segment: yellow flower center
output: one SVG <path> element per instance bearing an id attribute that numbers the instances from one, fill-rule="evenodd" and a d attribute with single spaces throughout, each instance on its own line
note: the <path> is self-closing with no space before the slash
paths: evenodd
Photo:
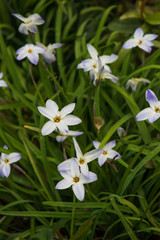
<path id="1" fill-rule="evenodd" d="M 103 155 L 107 155 L 107 151 L 105 151 L 104 150 Z"/>
<path id="2" fill-rule="evenodd" d="M 81 164 L 82 164 L 86 161 L 84 159 L 80 159 L 79 162 Z"/>
<path id="3" fill-rule="evenodd" d="M 94 63 L 93 68 L 97 68 L 97 65 L 95 64 Z"/>
<path id="4" fill-rule="evenodd" d="M 138 43 L 140 46 L 142 43 L 141 39 Z"/>
<path id="5" fill-rule="evenodd" d="M 29 48 L 28 53 L 32 53 L 32 49 L 30 49 Z"/>
<path id="6" fill-rule="evenodd" d="M 131 79 L 135 82 L 139 82 L 140 80 L 137 78 L 133 78 Z"/>
<path id="7" fill-rule="evenodd" d="M 157 107 L 155 107 L 155 112 L 158 113 L 160 112 L 160 109 Z"/>
<path id="8" fill-rule="evenodd" d="M 79 179 L 80 178 L 77 177 L 73 178 L 73 182 L 77 183 L 78 181 L 79 183 Z"/>
<path id="9" fill-rule="evenodd" d="M 5 163 L 8 163 L 10 161 L 7 159 L 5 159 Z"/>
<path id="10" fill-rule="evenodd" d="M 61 118 L 62 117 L 57 116 L 54 118 L 54 122 L 58 122 L 56 123 L 60 122 Z"/>
<path id="11" fill-rule="evenodd" d="M 27 20 L 25 23 L 27 24 L 32 22 L 32 20 Z"/>

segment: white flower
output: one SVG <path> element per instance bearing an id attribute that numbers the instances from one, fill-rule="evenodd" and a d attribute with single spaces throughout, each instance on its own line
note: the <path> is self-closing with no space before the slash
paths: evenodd
<path id="1" fill-rule="evenodd" d="M 151 83 L 150 82 L 148 79 L 142 78 L 132 78 L 128 80 L 126 86 L 127 90 L 130 86 L 132 89 L 132 91 L 136 91 L 137 86 L 139 82 L 147 83 Z"/>
<path id="2" fill-rule="evenodd" d="M 85 193 L 85 189 L 83 185 L 84 184 L 90 183 L 95 181 L 97 180 L 97 176 L 95 173 L 91 172 L 88 173 L 88 177 L 85 176 L 80 172 L 78 163 L 77 162 L 73 157 L 70 161 L 70 169 L 67 171 L 61 171 L 60 173 L 64 179 L 57 183 L 58 184 L 54 187 L 57 189 L 66 189 L 72 186 L 72 189 L 76 197 L 81 201 L 83 201 Z"/>
<path id="3" fill-rule="evenodd" d="M 8 87 L 7 83 L 5 82 L 7 81 L 2 80 L 3 74 L 4 73 L 0 72 L 0 87 Z"/>
<path id="4" fill-rule="evenodd" d="M 40 25 L 44 23 L 45 22 L 41 17 L 40 15 L 36 13 L 31 15 L 30 16 L 26 18 L 19 14 L 13 13 L 12 15 L 21 20 L 23 23 L 20 25 L 18 30 L 23 34 L 27 34 L 29 33 L 27 32 L 38 33 L 36 25 Z"/>
<path id="5" fill-rule="evenodd" d="M 72 137 L 81 135 L 84 133 L 82 132 L 75 131 L 67 130 L 69 131 L 61 132 L 60 133 L 61 135 L 56 136 L 57 143 L 58 142 L 63 142 L 68 136 L 72 136 Z"/>
<path id="6" fill-rule="evenodd" d="M 91 70 L 90 73 L 91 80 L 93 80 L 93 84 L 97 86 L 102 79 L 109 79 L 113 81 L 115 83 L 117 83 L 118 79 L 118 78 L 107 71 L 103 65 L 100 57 L 99 56 L 97 63 L 97 69 L 95 70 Z"/>
<path id="7" fill-rule="evenodd" d="M 132 39 L 127 40 L 123 45 L 123 48 L 128 49 L 132 48 L 137 46 L 147 52 L 150 53 L 152 49 L 150 48 L 155 45 L 152 42 L 152 40 L 156 39 L 159 36 L 155 34 L 148 34 L 144 35 L 144 33 L 142 29 L 141 28 L 137 28 L 134 33 L 134 38 Z"/>
<path id="8" fill-rule="evenodd" d="M 116 151 L 111 148 L 115 147 L 116 143 L 116 141 L 114 140 L 109 142 L 103 147 L 103 150 L 102 154 L 98 157 L 98 163 L 101 167 L 107 160 L 108 159 L 113 159 L 113 158 L 117 159 L 121 158 L 121 155 Z M 93 141 L 93 144 L 96 149 L 98 149 L 100 145 L 100 142 L 96 141 Z"/>
<path id="9" fill-rule="evenodd" d="M 152 91 L 148 89 L 147 91 L 146 89 L 146 99 L 148 102 L 150 106 L 151 107 L 146 108 L 137 114 L 136 119 L 137 121 L 141 121 L 149 119 L 147 120 L 151 123 L 152 123 L 158 119 L 159 117 L 160 119 L 160 100 L 159 102 L 156 96 L 153 91 Z"/>
<path id="10" fill-rule="evenodd" d="M 42 135 L 48 135 L 54 131 L 58 129 L 60 132 L 64 132 L 68 131 L 68 126 L 72 126 L 81 123 L 81 119 L 73 115 L 70 115 L 70 113 L 74 110 L 75 106 L 75 103 L 72 103 L 64 107 L 63 107 L 61 111 L 58 110 L 59 108 L 57 104 L 53 101 L 51 100 L 47 100 L 46 105 L 46 107 L 44 107 L 38 106 L 38 111 L 43 115 L 49 119 L 50 119 L 43 127 L 41 131 Z"/>
<path id="11" fill-rule="evenodd" d="M 76 152 L 76 158 L 75 158 L 79 166 L 82 173 L 83 174 L 87 177 L 88 177 L 89 171 L 88 167 L 88 163 L 97 158 L 98 158 L 103 151 L 102 149 L 98 149 L 90 151 L 84 154 L 82 152 L 75 138 L 73 138 L 75 150 Z M 65 160 L 65 161 L 58 165 L 58 171 L 68 171 L 70 169 L 71 163 L 71 159 L 70 159 Z"/>
<path id="12" fill-rule="evenodd" d="M 46 52 L 47 51 L 43 48 L 32 44 L 26 44 L 26 45 L 22 47 L 16 51 L 16 54 L 18 54 L 17 59 L 17 60 L 21 60 L 25 58 L 26 56 L 29 60 L 29 61 L 35 65 L 37 65 L 37 64 L 39 60 L 39 55 L 37 54 L 41 53 L 42 53 L 42 54 Z"/>
<path id="13" fill-rule="evenodd" d="M 47 51 L 43 53 L 43 55 L 47 63 L 49 63 L 49 64 L 55 61 L 56 61 L 55 53 L 55 49 L 60 47 L 64 45 L 61 43 L 50 44 L 47 46 L 46 46 L 41 43 L 38 43 L 37 41 L 37 46 L 41 46 L 42 47 Z"/>
<path id="14" fill-rule="evenodd" d="M 120 126 L 117 130 L 117 132 L 120 138 L 122 138 L 126 136 L 126 131 L 121 127 Z"/>
<path id="15" fill-rule="evenodd" d="M 18 153 L 14 152 L 9 154 L 1 153 L 0 160 L 0 177 L 8 177 L 10 173 L 11 169 L 10 164 L 14 163 L 20 160 L 21 159 L 21 155 Z M 2 147 L 5 149 L 8 149 L 7 146 Z"/>
<path id="16" fill-rule="evenodd" d="M 97 51 L 91 44 L 87 44 L 87 48 L 90 55 L 92 59 L 88 59 L 84 60 L 79 64 L 78 64 L 77 68 L 80 69 L 84 69 L 85 73 L 86 71 L 90 71 L 93 70 L 98 72 L 98 57 L 99 57 L 102 63 L 102 65 L 106 71 L 111 73 L 111 69 L 110 68 L 107 64 L 109 64 L 117 60 L 118 56 L 114 54 L 113 54 L 110 56 L 107 55 L 99 56 Z"/>

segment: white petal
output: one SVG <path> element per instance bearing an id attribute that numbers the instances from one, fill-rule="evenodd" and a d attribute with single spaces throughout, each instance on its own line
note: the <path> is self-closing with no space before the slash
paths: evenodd
<path id="1" fill-rule="evenodd" d="M 138 121 L 142 121 L 148 119 L 149 117 L 154 111 L 153 109 L 149 107 L 150 108 L 147 108 L 143 110 L 137 114 L 136 119 Z"/>
<path id="2" fill-rule="evenodd" d="M 70 170 L 71 166 L 71 160 L 73 158 L 68 159 L 64 161 L 58 165 L 58 170 L 59 172 L 63 171 L 67 171 Z"/>
<path id="3" fill-rule="evenodd" d="M 44 107 L 39 106 L 37 107 L 39 112 L 44 116 L 51 120 L 53 120 L 54 114 L 52 114 L 52 110 L 48 109 Z"/>
<path id="4" fill-rule="evenodd" d="M 42 46 L 37 46 L 33 45 L 34 52 L 37 53 L 42 53 L 42 54 L 46 52 L 46 49 Z"/>
<path id="5" fill-rule="evenodd" d="M 56 127 L 58 128 L 60 132 L 68 132 L 68 127 L 65 121 L 64 120 L 63 118 L 59 123 L 55 123 Z"/>
<path id="6" fill-rule="evenodd" d="M 89 171 L 88 174 L 87 178 L 85 175 L 81 174 L 80 179 L 80 180 L 83 184 L 87 184 L 93 182 L 97 180 L 97 175 L 94 173 Z"/>
<path id="7" fill-rule="evenodd" d="M 156 34 L 146 34 L 143 38 L 143 40 L 146 40 L 151 41 L 157 38 L 159 36 Z"/>
<path id="8" fill-rule="evenodd" d="M 100 142 L 96 141 L 93 141 L 93 144 L 96 149 L 98 149 L 100 145 Z"/>
<path id="9" fill-rule="evenodd" d="M 152 112 L 152 114 L 150 114 L 149 118 L 148 116 L 148 120 L 150 123 L 154 123 L 154 121 L 156 121 L 159 117 L 160 119 L 160 113 Z"/>
<path id="10" fill-rule="evenodd" d="M 76 125 L 82 122 L 82 121 L 79 117 L 72 115 L 67 115 L 67 117 L 66 115 L 64 119 L 63 119 L 67 125 L 71 126 Z"/>
<path id="11" fill-rule="evenodd" d="M 11 167 L 10 169 L 10 164 L 8 163 L 3 165 L 1 170 L 6 178 L 7 177 L 8 177 L 10 173 Z"/>
<path id="12" fill-rule="evenodd" d="M 73 181 L 72 178 L 66 178 L 68 179 L 64 179 L 57 183 L 57 186 L 56 184 L 55 189 L 65 189 L 69 188 L 72 184 Z"/>
<path id="13" fill-rule="evenodd" d="M 83 158 L 83 155 L 81 150 L 75 138 L 73 138 L 75 151 L 76 151 L 76 155 L 78 159 Z"/>
<path id="14" fill-rule="evenodd" d="M 60 135 L 56 136 L 56 141 L 59 142 L 63 142 L 67 137 L 68 136 L 63 136 Z"/>
<path id="15" fill-rule="evenodd" d="M 70 170 L 66 170 L 68 171 L 61 171 L 59 172 L 63 178 L 71 178 Z"/>
<path id="16" fill-rule="evenodd" d="M 104 150 L 107 151 L 111 149 L 116 146 L 116 141 L 114 140 L 109 142 L 104 146 Z"/>
<path id="17" fill-rule="evenodd" d="M 146 99 L 151 107 L 152 108 L 154 109 L 158 102 L 158 100 L 155 94 L 152 90 L 148 89 L 146 91 Z"/>
<path id="18" fill-rule="evenodd" d="M 32 64 L 37 65 L 39 59 L 39 55 L 36 53 L 31 53 L 27 55 L 27 57 Z"/>
<path id="19" fill-rule="evenodd" d="M 84 132 L 75 131 L 71 131 L 69 130 L 67 135 L 70 136 L 74 136 L 72 137 L 77 136 L 84 134 L 82 133 Z"/>
<path id="20" fill-rule="evenodd" d="M 105 163 L 107 159 L 107 155 L 102 154 L 102 155 L 99 156 L 98 161 L 99 166 L 101 166 Z"/>
<path id="21" fill-rule="evenodd" d="M 71 164 L 70 168 L 71 172 L 71 176 L 74 178 L 75 177 L 79 177 L 80 173 L 79 169 L 79 165 L 76 159 L 72 158 L 71 160 Z"/>
<path id="22" fill-rule="evenodd" d="M 114 54 L 110 55 L 112 56 L 105 55 L 101 56 L 100 57 L 101 60 L 103 65 L 106 64 L 112 63 L 113 62 L 117 60 L 118 56 Z"/>
<path id="23" fill-rule="evenodd" d="M 130 39 L 128 40 L 123 44 L 123 48 L 128 49 L 132 48 L 137 46 L 137 41 L 136 43 L 135 39 Z"/>
<path id="24" fill-rule="evenodd" d="M 56 128 L 56 126 L 54 122 L 53 121 L 49 121 L 45 123 L 41 130 L 41 132 L 43 136 L 51 134 Z"/>
<path id="25" fill-rule="evenodd" d="M 77 182 L 79 183 L 76 183 L 73 185 L 72 186 L 73 191 L 75 195 L 78 200 L 83 201 L 85 193 L 85 190 L 83 184 L 81 182 Z"/>
<path id="26" fill-rule="evenodd" d="M 21 60 L 25 58 L 27 55 L 27 54 L 26 50 L 22 50 L 22 51 L 18 53 L 17 60 Z"/>
<path id="27" fill-rule="evenodd" d="M 108 65 L 104 65 L 104 70 L 110 73 L 112 73 L 112 72 L 109 66 Z"/>
<path id="28" fill-rule="evenodd" d="M 12 14 L 12 15 L 24 22 L 28 19 L 19 14 L 13 13 Z"/>
<path id="29" fill-rule="evenodd" d="M 83 63 L 79 63 L 77 66 L 77 69 L 83 69 L 84 68 L 84 64 Z"/>
<path id="30" fill-rule="evenodd" d="M 62 117 L 64 117 L 69 114 L 73 111 L 75 107 L 75 103 L 72 103 L 62 108 L 61 112 L 60 112 Z"/>
<path id="31" fill-rule="evenodd" d="M 112 80 L 115 84 L 116 83 L 118 82 L 118 77 L 115 76 L 107 72 L 103 72 L 105 73 L 102 73 L 101 77 L 103 78 L 101 79 L 106 79 L 104 78 Z"/>
<path id="32" fill-rule="evenodd" d="M 5 82 L 7 81 L 1 80 L 0 81 L 0 87 L 8 87 L 7 83 Z"/>
<path id="33" fill-rule="evenodd" d="M 103 149 L 97 149 L 90 151 L 85 154 L 84 155 L 85 159 L 88 163 L 93 160 L 97 158 L 103 153 Z"/>
<path id="34" fill-rule="evenodd" d="M 64 45 L 63 43 L 55 43 L 51 45 L 53 49 L 59 48 L 60 47 Z"/>
<path id="35" fill-rule="evenodd" d="M 144 33 L 142 29 L 141 28 L 137 28 L 134 33 L 134 38 L 138 40 L 142 39 Z"/>
<path id="36" fill-rule="evenodd" d="M 39 14 L 36 13 L 31 15 L 30 14 L 29 19 L 32 19 L 36 25 L 40 25 L 44 23 L 45 22 Z"/>
<path id="37" fill-rule="evenodd" d="M 0 80 L 3 76 L 3 72 L 0 72 Z"/>
<path id="38" fill-rule="evenodd" d="M 9 154 L 7 159 L 9 160 L 9 164 L 19 161 L 21 158 L 21 154 L 17 153 L 12 153 L 10 154 Z"/>
<path id="39" fill-rule="evenodd" d="M 149 53 L 150 53 L 152 49 L 151 48 L 151 47 L 143 43 L 139 45 L 138 46 L 138 47 Z"/>
<path id="40" fill-rule="evenodd" d="M 98 55 L 98 53 L 96 49 L 90 44 L 87 44 L 87 48 L 90 55 L 92 59 L 97 59 Z"/>
<path id="41" fill-rule="evenodd" d="M 57 104 L 55 104 L 57 103 L 52 100 L 48 99 L 46 102 L 46 107 L 48 111 L 52 114 L 52 117 L 55 117 L 57 115 L 58 109 L 59 108 Z"/>
<path id="42" fill-rule="evenodd" d="M 79 164 L 81 172 L 81 173 L 87 177 L 88 177 L 89 171 L 88 164 L 86 163 L 82 164 Z"/>
<path id="43" fill-rule="evenodd" d="M 45 52 L 43 55 L 47 63 L 50 64 L 55 61 L 56 61 L 56 58 L 54 54 L 49 53 Z"/>
<path id="44" fill-rule="evenodd" d="M 38 33 L 37 28 L 35 25 L 36 24 L 28 24 L 27 27 L 30 32 L 34 33 Z"/>
<path id="45" fill-rule="evenodd" d="M 108 157 L 106 158 L 113 159 L 113 158 L 118 159 L 122 157 L 121 156 L 117 151 L 113 150 L 109 150 L 106 156 Z M 116 158 L 115 157 L 116 155 Z"/>
<path id="46" fill-rule="evenodd" d="M 28 29 L 26 25 L 27 24 L 22 23 L 22 25 L 21 23 L 18 29 L 18 30 L 20 33 L 28 35 Z"/>

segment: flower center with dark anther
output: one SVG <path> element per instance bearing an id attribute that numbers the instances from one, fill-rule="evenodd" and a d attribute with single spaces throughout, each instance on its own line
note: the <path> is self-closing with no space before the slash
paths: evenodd
<path id="1" fill-rule="evenodd" d="M 28 53 L 32 53 L 32 49 L 30 49 L 29 48 Z"/>
<path id="2" fill-rule="evenodd" d="M 7 159 L 5 159 L 5 163 L 8 163 L 10 161 Z"/>
<path id="3" fill-rule="evenodd" d="M 84 159 L 80 159 L 79 162 L 81 164 L 82 164 L 86 161 Z"/>
<path id="4" fill-rule="evenodd" d="M 25 23 L 27 24 L 32 22 L 32 20 L 27 20 Z"/>
<path id="5" fill-rule="evenodd" d="M 97 68 L 97 65 L 95 64 L 94 63 L 93 68 Z"/>
<path id="6" fill-rule="evenodd" d="M 141 39 L 138 43 L 140 46 L 142 43 Z"/>
<path id="7" fill-rule="evenodd" d="M 78 181 L 79 183 L 79 179 L 80 178 L 77 177 L 73 178 L 73 182 L 77 183 Z"/>
<path id="8" fill-rule="evenodd" d="M 103 155 L 107 155 L 107 151 L 105 151 L 104 150 Z"/>
<path id="9" fill-rule="evenodd" d="M 61 121 L 61 117 L 57 116 L 54 118 L 54 122 L 58 122 L 57 123 Z"/>
<path id="10" fill-rule="evenodd" d="M 155 106 L 155 111 L 156 113 L 160 113 L 160 108 L 156 107 Z"/>

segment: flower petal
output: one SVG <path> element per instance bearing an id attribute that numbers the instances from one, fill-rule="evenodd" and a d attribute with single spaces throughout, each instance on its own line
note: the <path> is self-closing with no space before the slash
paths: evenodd
<path id="1" fill-rule="evenodd" d="M 54 114 L 52 114 L 53 108 L 51 112 L 51 110 L 44 107 L 39 106 L 37 107 L 39 112 L 44 116 L 51 120 L 53 120 Z"/>
<path id="2" fill-rule="evenodd" d="M 41 132 L 43 136 L 51 134 L 56 128 L 56 126 L 54 122 L 53 121 L 49 121 L 45 123 L 41 130 Z"/>
<path id="3" fill-rule="evenodd" d="M 0 80 L 3 76 L 3 72 L 0 72 Z"/>
<path id="4" fill-rule="evenodd" d="M 93 144 L 96 149 L 98 149 L 100 145 L 100 142 L 96 141 L 93 141 Z"/>
<path id="5" fill-rule="evenodd" d="M 58 170 L 59 172 L 63 171 L 67 171 L 70 170 L 71 164 L 71 160 L 73 158 L 68 159 L 64 161 L 58 165 Z"/>
<path id="6" fill-rule="evenodd" d="M 84 154 L 85 159 L 87 162 L 88 163 L 97 158 L 103 153 L 103 149 L 96 149 L 91 151 L 90 151 Z"/>
<path id="7" fill-rule="evenodd" d="M 55 117 L 57 114 L 59 108 L 57 104 L 55 104 L 57 103 L 52 100 L 48 99 L 46 102 L 46 106 L 47 110 L 51 113 L 52 117 Z"/>
<path id="8" fill-rule="evenodd" d="M 151 47 L 146 44 L 142 43 L 143 44 L 138 45 L 138 47 L 149 53 L 150 53 L 152 49 L 151 48 Z"/>
<path id="9" fill-rule="evenodd" d="M 67 137 L 68 136 L 63 136 L 60 135 L 56 136 L 56 141 L 59 142 L 63 142 Z"/>
<path id="10" fill-rule="evenodd" d="M 72 185 L 73 181 L 72 178 L 66 178 L 68 179 L 64 179 L 57 183 L 57 186 L 56 184 L 55 189 L 59 189 L 59 190 L 63 189 L 67 189 L 68 188 Z"/>
<path id="11" fill-rule="evenodd" d="M 108 157 L 106 158 L 113 159 L 113 158 L 117 159 L 121 158 L 121 156 L 117 151 L 113 150 L 109 150 L 106 156 Z"/>
<path id="12" fill-rule="evenodd" d="M 90 44 L 87 44 L 87 48 L 90 55 L 92 59 L 97 59 L 98 55 L 98 53 L 96 49 Z"/>
<path id="13" fill-rule="evenodd" d="M 53 49 L 59 48 L 60 47 L 64 45 L 63 43 L 55 43 L 51 45 Z"/>
<path id="14" fill-rule="evenodd" d="M 142 38 L 144 34 L 143 30 L 141 28 L 137 28 L 134 33 L 134 38 L 138 40 L 142 39 Z"/>
<path id="15" fill-rule="evenodd" d="M 36 24 L 28 24 L 27 27 L 30 32 L 34 33 L 38 33 L 37 28 L 35 25 Z"/>
<path id="16" fill-rule="evenodd" d="M 21 154 L 14 152 L 16 153 L 13 153 L 9 154 L 7 159 L 9 160 L 9 164 L 19 161 L 21 158 Z"/>
<path id="17" fill-rule="evenodd" d="M 135 39 L 131 39 L 127 40 L 123 45 L 124 50 L 125 49 L 129 49 L 137 46 L 137 41 L 136 43 Z"/>
<path id="18" fill-rule="evenodd" d="M 158 100 L 155 94 L 152 90 L 148 89 L 146 91 L 146 99 L 148 102 L 151 108 L 155 109 L 155 107 L 158 102 Z"/>
<path id="19" fill-rule="evenodd" d="M 107 151 L 111 149 L 116 146 L 116 141 L 114 140 L 109 142 L 104 146 L 104 150 Z"/>
<path id="20" fill-rule="evenodd" d="M 151 41 L 157 38 L 159 36 L 156 34 L 146 34 L 143 38 L 143 40 Z"/>
<path id="21" fill-rule="evenodd" d="M 5 177 L 8 177 L 10 173 L 11 167 L 10 169 L 10 165 L 8 162 L 7 164 L 3 164 L 1 171 L 2 171 Z"/>
<path id="22" fill-rule="evenodd" d="M 82 133 L 84 132 L 75 131 L 71 131 L 69 130 L 67 134 L 69 136 L 74 136 L 72 137 L 77 136 L 84 134 Z"/>
<path id="23" fill-rule="evenodd" d="M 76 155 L 78 159 L 83 158 L 83 155 L 81 150 L 75 138 L 73 138 L 74 146 L 76 153 Z"/>
<path id="24" fill-rule="evenodd" d="M 79 164 L 81 172 L 81 173 L 87 177 L 88 177 L 89 171 L 88 164 L 86 162 L 83 164 Z"/>
<path id="25" fill-rule="evenodd" d="M 136 119 L 138 121 L 142 121 L 148 119 L 150 115 L 154 112 L 152 108 L 148 107 L 150 108 L 147 108 L 143 110 L 137 114 Z"/>
<path id="26" fill-rule="evenodd" d="M 67 117 L 66 115 L 64 119 L 63 119 L 67 125 L 71 126 L 76 125 L 82 122 L 82 121 L 79 117 L 72 115 L 67 115 Z"/>
<path id="27" fill-rule="evenodd" d="M 88 174 L 87 178 L 85 175 L 81 174 L 80 179 L 80 180 L 83 184 L 87 184 L 93 182 L 97 180 L 97 175 L 94 173 L 89 171 Z"/>
<path id="28" fill-rule="evenodd" d="M 98 158 L 98 162 L 99 166 L 101 166 L 105 163 L 107 159 L 107 155 L 101 154 Z"/>
<path id="29" fill-rule="evenodd" d="M 69 114 L 73 111 L 75 107 L 75 103 L 72 103 L 62 108 L 61 112 L 60 112 L 62 117 L 64 117 Z"/>
<path id="30" fill-rule="evenodd" d="M 1 80 L 0 81 L 0 87 L 8 87 L 7 83 L 5 82 L 7 81 Z"/>
<path id="31" fill-rule="evenodd" d="M 78 164 L 76 159 L 74 158 L 71 159 L 71 164 L 70 168 L 71 172 L 71 176 L 74 178 L 75 177 L 79 177 L 80 173 L 79 168 L 79 164 Z"/>
<path id="32" fill-rule="evenodd" d="M 102 60 L 102 65 L 112 63 L 117 60 L 118 56 L 114 54 L 110 55 L 111 56 L 106 55 L 100 56 L 101 62 Z"/>
<path id="33" fill-rule="evenodd" d="M 85 193 L 85 190 L 83 184 L 81 182 L 77 182 L 79 183 L 76 183 L 73 185 L 72 186 L 73 191 L 78 200 L 83 201 Z"/>
<path id="34" fill-rule="evenodd" d="M 24 22 L 25 22 L 27 18 L 26 18 L 19 14 L 13 13 L 12 14 L 13 16 L 19 19 Z"/>
<path id="35" fill-rule="evenodd" d="M 37 64 L 39 60 L 39 55 L 36 53 L 29 53 L 27 56 L 27 57 L 32 64 L 37 65 Z"/>
<path id="36" fill-rule="evenodd" d="M 49 53 L 45 52 L 43 55 L 47 63 L 50 64 L 55 61 L 56 61 L 56 58 L 54 54 Z"/>
<path id="37" fill-rule="evenodd" d="M 65 121 L 64 120 L 63 118 L 59 123 L 55 123 L 56 127 L 58 128 L 60 132 L 68 132 L 68 127 Z"/>
<path id="38" fill-rule="evenodd" d="M 27 24 L 22 23 L 22 25 L 21 23 L 18 29 L 18 30 L 20 33 L 28 35 L 28 29 L 26 25 Z"/>
<path id="39" fill-rule="evenodd" d="M 29 16 L 29 20 L 32 19 L 36 25 L 40 25 L 44 23 L 45 22 L 39 14 L 35 13 L 36 14 L 33 14 Z"/>
<path id="40" fill-rule="evenodd" d="M 154 123 L 154 121 L 156 121 L 159 117 L 160 119 L 160 113 L 152 112 L 152 114 L 150 114 L 149 118 L 148 116 L 148 120 L 150 123 Z"/>

